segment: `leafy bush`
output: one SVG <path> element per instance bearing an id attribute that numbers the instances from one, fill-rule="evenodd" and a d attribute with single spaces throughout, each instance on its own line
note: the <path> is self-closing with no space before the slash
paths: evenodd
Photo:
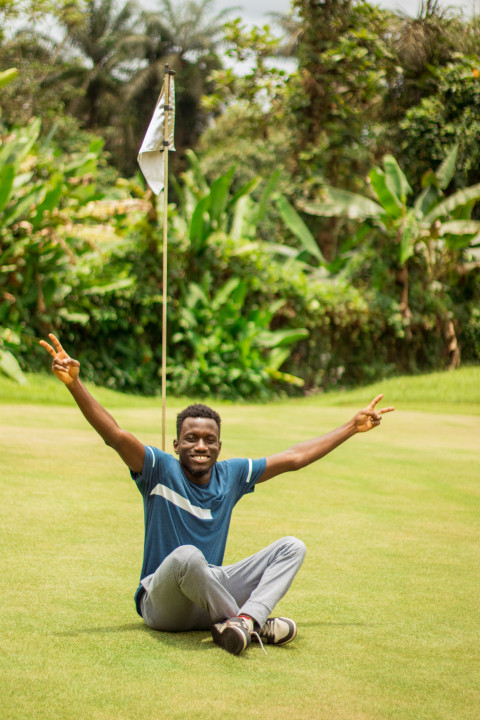
<path id="1" fill-rule="evenodd" d="M 322 189 L 318 201 L 302 203 L 302 208 L 308 213 L 325 217 L 340 217 L 363 224 L 366 229 L 364 238 L 367 252 L 357 252 L 357 262 L 350 263 L 350 280 L 361 286 L 367 285 L 358 276 L 370 272 L 370 283 L 375 291 L 371 306 L 374 314 L 388 297 L 393 305 L 397 305 L 402 328 L 396 335 L 385 338 L 389 352 L 398 370 L 406 371 L 431 369 L 435 367 L 456 367 L 460 362 L 460 350 L 457 333 L 461 326 L 462 307 L 455 302 L 455 288 L 462 278 L 478 268 L 478 262 L 470 262 L 479 249 L 480 223 L 470 217 L 480 198 L 480 183 L 446 196 L 446 191 L 454 177 L 458 148 L 455 144 L 435 172 L 431 171 L 423 177 L 423 190 L 409 203 L 412 187 L 393 156 L 385 155 L 382 168 L 374 167 L 369 174 L 371 190 L 375 199 L 327 186 Z"/>
<path id="2" fill-rule="evenodd" d="M 195 156 L 190 154 L 190 166 L 176 185 L 178 204 L 169 206 L 168 341 L 167 392 L 174 394 L 260 400 L 278 393 L 314 392 L 328 387 L 365 383 L 399 369 L 413 370 L 437 367 L 445 346 L 445 328 L 438 320 L 446 316 L 445 292 L 426 291 L 425 277 L 433 282 L 412 234 L 404 245 L 388 242 L 391 235 L 372 223 L 352 238 L 345 254 L 328 265 L 299 215 L 277 189 L 278 172 L 266 181 L 256 176 L 239 188 L 233 167 L 208 185 Z M 0 371 L 22 381 L 21 367 L 32 370 L 47 366 L 44 352 L 36 342 L 52 329 L 81 361 L 83 377 L 111 388 L 150 394 L 161 391 L 162 326 L 162 211 L 135 180 L 101 183 L 98 171 L 103 143 L 96 138 L 78 152 L 64 152 L 50 139 L 41 138 L 39 121 L 33 120 L 27 127 L 2 129 L 0 152 L 0 294 Z M 471 241 L 468 208 L 451 223 L 442 215 L 439 226 L 450 251 L 461 252 Z M 282 244 L 259 240 L 259 228 L 273 199 L 286 228 Z M 396 290 L 399 250 L 409 262 L 411 316 L 408 326 Z M 477 315 L 465 311 L 460 339 L 477 353 L 479 332 Z M 424 194 L 435 192 L 436 207 L 444 207 L 436 173 L 427 185 Z M 447 300 L 458 307 L 462 294 L 457 282 Z M 479 291 L 470 274 L 466 275 L 473 305 Z M 441 266 L 443 283 L 450 271 L 448 263 Z M 391 172 L 400 179 L 398 166 L 392 164 Z"/>

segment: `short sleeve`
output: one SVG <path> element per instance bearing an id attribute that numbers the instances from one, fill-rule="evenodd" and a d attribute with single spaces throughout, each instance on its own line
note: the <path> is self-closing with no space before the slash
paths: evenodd
<path id="1" fill-rule="evenodd" d="M 232 459 L 225 461 L 234 477 L 236 486 L 237 500 L 247 493 L 253 492 L 257 481 L 261 478 L 266 468 L 266 458 L 256 459 L 243 458 L 245 459 Z"/>
<path id="2" fill-rule="evenodd" d="M 155 447 L 149 446 L 145 446 L 145 455 L 143 468 L 141 473 L 130 471 L 131 477 L 136 483 L 141 493 L 145 495 L 150 492 L 155 482 L 159 472 L 171 456 Z"/>

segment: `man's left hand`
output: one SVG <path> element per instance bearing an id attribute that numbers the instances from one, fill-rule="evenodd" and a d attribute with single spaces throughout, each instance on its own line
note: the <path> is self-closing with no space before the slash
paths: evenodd
<path id="1" fill-rule="evenodd" d="M 384 397 L 382 393 L 372 400 L 372 402 L 367 407 L 357 413 L 353 419 L 355 426 L 357 432 L 366 432 L 380 425 L 383 414 L 394 411 L 395 407 L 388 407 L 376 410 L 375 407 L 379 401 Z"/>

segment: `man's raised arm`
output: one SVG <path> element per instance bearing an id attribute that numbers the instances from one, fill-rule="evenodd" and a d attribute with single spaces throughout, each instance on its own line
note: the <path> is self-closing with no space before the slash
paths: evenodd
<path id="1" fill-rule="evenodd" d="M 143 468 L 145 449 L 143 444 L 130 433 L 120 428 L 112 416 L 95 399 L 79 379 L 80 363 L 68 355 L 55 335 L 49 334 L 50 339 L 54 347 L 41 339 L 40 344 L 48 351 L 52 358 L 52 372 L 66 385 L 84 416 L 106 443 L 116 451 L 127 466 L 135 472 L 141 472 Z"/>
<path id="2" fill-rule="evenodd" d="M 329 433 L 298 444 L 285 451 L 268 457 L 265 471 L 258 482 L 263 482 L 280 474 L 300 469 L 318 460 L 326 455 L 348 439 L 359 432 L 366 432 L 380 425 L 382 415 L 395 409 L 391 407 L 375 410 L 376 405 L 384 396 L 379 395 L 365 408 L 357 413 L 350 421 Z"/>

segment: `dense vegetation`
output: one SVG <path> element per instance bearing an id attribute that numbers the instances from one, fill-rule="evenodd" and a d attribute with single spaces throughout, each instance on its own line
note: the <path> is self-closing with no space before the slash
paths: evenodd
<path id="1" fill-rule="evenodd" d="M 294 0 L 289 17 L 276 17 L 277 34 L 267 27 L 247 29 L 227 11 L 213 16 L 210 0 L 180 4 L 162 0 L 155 12 L 106 0 L 82 0 L 56 4 L 2 0 L 0 16 L 0 370 L 22 382 L 22 370 L 46 366 L 36 340 L 53 329 L 81 360 L 85 377 L 115 388 L 155 394 L 160 384 L 162 292 L 162 208 L 137 171 L 136 156 L 162 82 L 165 60 L 176 69 L 176 153 L 171 153 L 168 278 L 168 392 L 239 398 L 264 398 L 281 391 L 306 392 L 367 382 L 381 376 L 453 367 L 480 359 L 479 209 L 480 66 L 478 24 L 428 0 L 417 18 L 403 17 L 358 0 Z"/>

